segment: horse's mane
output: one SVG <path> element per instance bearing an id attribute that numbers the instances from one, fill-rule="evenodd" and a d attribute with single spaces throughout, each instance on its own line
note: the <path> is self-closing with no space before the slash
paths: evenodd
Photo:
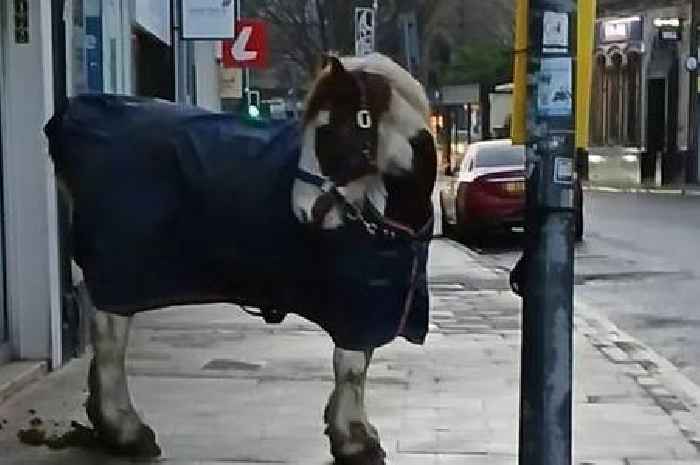
<path id="1" fill-rule="evenodd" d="M 363 71 L 369 73 L 379 74 L 387 80 L 392 88 L 406 103 L 423 117 L 428 125 L 430 114 L 430 106 L 426 95 L 421 84 L 406 70 L 390 58 L 380 53 L 375 53 L 361 57 L 341 57 L 341 61 L 344 67 L 349 71 Z"/>

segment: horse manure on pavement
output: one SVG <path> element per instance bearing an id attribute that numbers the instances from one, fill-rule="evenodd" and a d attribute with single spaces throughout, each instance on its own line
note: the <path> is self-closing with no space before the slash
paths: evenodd
<path id="1" fill-rule="evenodd" d="M 65 449 L 71 447 L 93 449 L 99 446 L 96 434 L 94 430 L 75 421 L 71 422 L 71 429 L 61 434 L 49 434 L 37 425 L 32 425 L 32 428 L 18 431 L 18 438 L 22 443 L 32 446 L 46 446 L 51 449 L 56 450 Z"/>
<path id="2" fill-rule="evenodd" d="M 41 429 L 35 428 L 29 428 L 31 429 L 20 430 L 18 433 L 18 439 L 23 443 L 27 445 L 34 446 L 40 446 L 45 444 L 46 438 L 46 431 Z"/>

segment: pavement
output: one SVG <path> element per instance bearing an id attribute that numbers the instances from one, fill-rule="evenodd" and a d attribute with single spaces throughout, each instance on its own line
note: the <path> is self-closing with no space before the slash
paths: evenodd
<path id="1" fill-rule="evenodd" d="M 694 197 L 700 196 L 700 185 L 696 184 L 679 185 L 657 186 L 633 185 L 635 186 L 626 185 L 602 184 L 586 182 L 583 187 L 584 190 L 599 192 L 628 193 L 646 194 L 677 195 L 684 195 Z"/>
<path id="2" fill-rule="evenodd" d="M 332 345 L 328 337 L 311 324 L 291 316 L 280 326 L 268 326 L 231 306 L 219 305 L 145 313 L 137 318 L 128 355 L 130 383 L 136 407 L 156 431 L 165 456 L 153 463 L 185 465 L 241 464 L 327 464 L 331 461 L 320 415 L 332 386 L 331 356 Z M 433 309 L 430 335 L 424 347 L 398 341 L 377 351 L 369 375 L 367 401 L 370 417 L 379 430 L 391 465 L 517 464 L 521 302 L 507 290 L 507 272 L 450 240 L 440 239 L 433 243 L 430 270 Z M 618 328 L 595 309 L 577 302 L 575 320 L 575 460 L 577 464 L 622 465 L 667 465 L 700 464 L 700 390 L 662 357 Z M 24 446 L 17 439 L 17 431 L 37 417 L 48 430 L 62 432 L 72 420 L 86 422 L 82 406 L 86 398 L 85 383 L 87 356 L 13 394 L 0 405 L 0 465 L 42 465 L 125 464 L 132 462 L 91 451 Z"/>

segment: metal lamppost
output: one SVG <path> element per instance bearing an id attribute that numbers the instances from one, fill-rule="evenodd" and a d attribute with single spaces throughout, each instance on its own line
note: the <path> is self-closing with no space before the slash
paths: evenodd
<path id="1" fill-rule="evenodd" d="M 523 308 L 521 398 L 519 459 L 521 465 L 571 465 L 572 425 L 573 273 L 573 238 L 575 166 L 574 162 L 575 140 L 575 61 L 577 49 L 577 0 L 530 0 L 528 19 L 518 30 L 528 29 L 529 46 L 517 40 L 519 48 L 529 50 L 528 73 L 532 78 L 527 101 L 527 201 L 524 303 Z M 527 82 L 519 82 L 520 87 L 527 86 Z"/>

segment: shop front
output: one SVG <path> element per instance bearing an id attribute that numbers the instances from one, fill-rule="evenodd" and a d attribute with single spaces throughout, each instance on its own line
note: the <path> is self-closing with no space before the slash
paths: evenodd
<path id="1" fill-rule="evenodd" d="M 689 39 L 688 28 L 683 19 L 688 17 L 687 4 L 632 11 L 626 10 L 617 16 L 615 10 L 603 10 L 609 14 L 598 21 L 594 64 L 591 121 L 589 175 L 591 182 L 620 185 L 666 185 L 682 182 L 688 149 L 688 102 L 689 74 L 682 65 L 689 53 Z"/>

